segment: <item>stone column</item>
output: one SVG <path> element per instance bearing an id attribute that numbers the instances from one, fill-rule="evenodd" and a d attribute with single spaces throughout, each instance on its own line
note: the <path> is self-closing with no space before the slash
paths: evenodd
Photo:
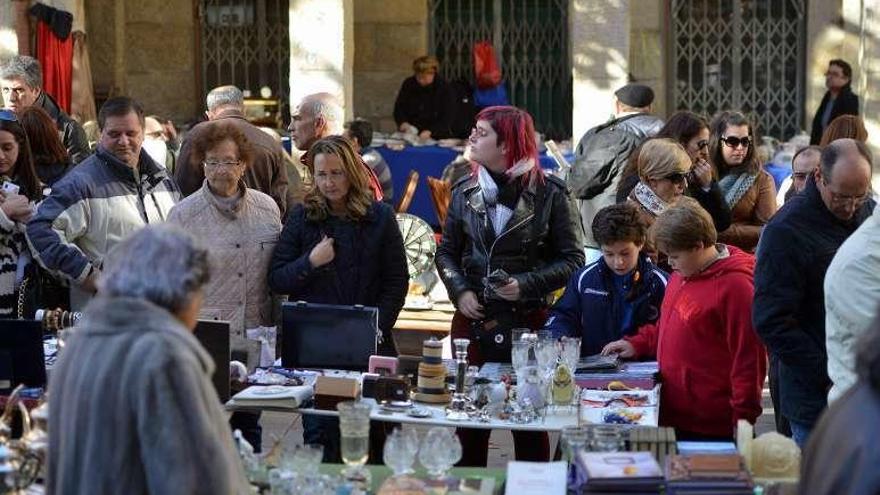
<path id="1" fill-rule="evenodd" d="M 590 128 L 607 120 L 614 112 L 613 92 L 627 83 L 630 48 L 630 0 L 572 0 L 569 5 L 569 21 L 573 79 L 573 106 L 572 117 L 573 143 L 576 145 L 581 136 Z"/>
<path id="2" fill-rule="evenodd" d="M 303 96 L 318 92 L 328 92 L 335 95 L 344 106 L 346 119 L 352 118 L 353 94 L 354 28 L 353 15 L 353 0 L 290 0 L 289 20 L 290 38 L 290 99 L 293 108 Z"/>

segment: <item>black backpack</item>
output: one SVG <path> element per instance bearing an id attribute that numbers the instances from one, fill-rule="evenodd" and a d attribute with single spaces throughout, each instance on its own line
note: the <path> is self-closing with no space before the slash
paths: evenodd
<path id="1" fill-rule="evenodd" d="M 586 200 L 592 199 L 605 191 L 623 170 L 632 152 L 645 138 L 620 125 L 628 119 L 645 114 L 638 113 L 626 116 L 592 128 L 582 137 L 576 149 L 574 162 L 567 178 L 567 184 L 577 199 Z"/>

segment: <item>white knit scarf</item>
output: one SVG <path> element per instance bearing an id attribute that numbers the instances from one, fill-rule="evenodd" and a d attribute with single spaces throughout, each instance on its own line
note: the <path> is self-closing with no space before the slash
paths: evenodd
<path id="1" fill-rule="evenodd" d="M 485 167 L 481 164 L 478 168 L 478 180 L 489 217 L 496 234 L 502 232 L 513 214 L 513 210 L 502 204 L 497 204 L 497 198 L 499 190 L 497 185 Z M 505 172 L 509 182 L 531 171 L 535 166 L 535 161 L 531 159 L 526 159 L 518 162 L 512 167 Z"/>

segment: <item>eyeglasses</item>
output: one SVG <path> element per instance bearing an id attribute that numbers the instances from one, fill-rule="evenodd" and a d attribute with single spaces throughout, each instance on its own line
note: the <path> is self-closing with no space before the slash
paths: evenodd
<path id="1" fill-rule="evenodd" d="M 221 168 L 234 168 L 241 164 L 241 160 L 229 161 L 223 161 L 207 160 L 203 162 L 204 167 L 209 170 L 215 170 Z"/>
<path id="2" fill-rule="evenodd" d="M 663 178 L 668 180 L 674 184 L 678 185 L 679 184 L 686 184 L 687 180 L 687 174 L 683 173 L 673 173 Z"/>
<path id="3" fill-rule="evenodd" d="M 845 207 L 850 205 L 856 208 L 860 207 L 870 196 L 870 192 L 857 196 L 842 195 L 831 190 L 827 181 L 823 178 L 824 189 L 830 194 L 832 205 L 837 206 Z"/>
<path id="4" fill-rule="evenodd" d="M 0 120 L 5 121 L 14 122 L 18 122 L 17 116 L 14 111 L 6 109 L 0 109 Z"/>
<path id="5" fill-rule="evenodd" d="M 741 145 L 742 147 L 747 148 L 751 145 L 751 140 L 747 137 L 740 138 L 735 136 L 730 136 L 726 137 L 722 137 L 720 140 L 728 146 L 735 149 Z"/>
<path id="6" fill-rule="evenodd" d="M 696 146 L 698 150 L 701 149 L 708 148 L 709 144 L 708 140 L 701 140 L 696 143 Z"/>

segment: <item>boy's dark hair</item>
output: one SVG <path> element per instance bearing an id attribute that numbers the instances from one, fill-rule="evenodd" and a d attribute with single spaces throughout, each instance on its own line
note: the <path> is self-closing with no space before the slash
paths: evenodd
<path id="1" fill-rule="evenodd" d="M 594 238 L 600 246 L 612 244 L 621 241 L 631 241 L 638 246 L 644 245 L 647 235 L 647 226 L 637 207 L 631 203 L 627 202 L 612 205 L 602 208 L 595 216 L 591 227 Z"/>
<path id="2" fill-rule="evenodd" d="M 356 138 L 358 145 L 362 148 L 366 148 L 370 146 L 373 138 L 373 129 L 372 125 L 369 121 L 361 119 L 356 119 L 347 123 L 343 126 L 349 133 L 352 138 Z"/>
<path id="3" fill-rule="evenodd" d="M 847 62 L 841 59 L 833 59 L 829 61 L 829 65 L 834 65 L 839 67 L 842 71 L 843 75 L 847 78 L 851 80 L 852 78 L 852 69 L 851 65 Z"/>

